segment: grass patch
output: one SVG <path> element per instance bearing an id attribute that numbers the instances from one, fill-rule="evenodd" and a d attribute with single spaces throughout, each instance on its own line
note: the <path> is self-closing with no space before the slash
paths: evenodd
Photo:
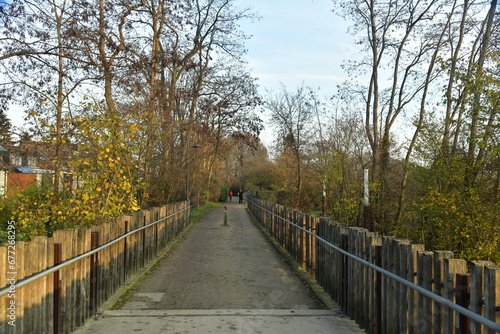
<path id="1" fill-rule="evenodd" d="M 116 303 L 109 309 L 114 310 L 119 310 L 122 306 L 126 304 L 126 303 L 133 294 L 134 290 L 132 289 L 128 289 L 124 294 L 120 296 Z"/>
<path id="2" fill-rule="evenodd" d="M 201 218 L 205 216 L 209 211 L 215 207 L 216 207 L 222 204 L 220 203 L 208 202 L 191 210 L 191 223 L 195 223 L 199 222 Z"/>

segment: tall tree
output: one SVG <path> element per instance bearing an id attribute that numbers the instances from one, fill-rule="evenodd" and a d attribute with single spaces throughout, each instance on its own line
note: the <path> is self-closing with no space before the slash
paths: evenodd
<path id="1" fill-rule="evenodd" d="M 489 117 L 487 117 L 485 131 L 481 136 L 479 133 L 479 127 L 480 123 L 483 118 L 481 111 L 483 110 L 484 106 L 481 100 L 485 96 L 482 93 L 484 87 L 489 85 L 486 75 L 485 64 L 491 53 L 490 48 L 495 15 L 497 14 L 497 0 L 492 0 L 484 23 L 485 24 L 481 38 L 481 46 L 479 50 L 479 54 L 475 63 L 473 76 L 475 81 L 482 83 L 479 87 L 474 84 L 472 104 L 469 142 L 467 156 L 467 167 L 465 173 L 465 178 L 464 182 L 466 187 L 474 187 L 475 181 L 482 164 L 488 140 L 490 136 L 489 131 L 496 117 L 495 112 L 489 112 Z M 478 150 L 478 143 L 482 144 Z M 499 104 L 496 102 L 494 108 Z"/>
<path id="2" fill-rule="evenodd" d="M 372 191 L 372 202 L 374 218 L 381 228 L 391 218 L 389 214 L 390 203 L 394 200 L 389 195 L 388 181 L 391 143 L 394 127 L 404 110 L 410 108 L 411 104 L 422 91 L 433 77 L 420 76 L 420 73 L 432 59 L 433 46 L 431 36 L 435 36 L 435 32 L 428 25 L 440 12 L 444 3 L 440 0 L 426 1 L 428 2 L 400 1 L 381 2 L 374 0 L 364 1 L 335 1 L 341 14 L 354 20 L 354 32 L 359 34 L 367 56 L 362 60 L 354 63 L 354 70 L 359 71 L 368 70 L 369 75 L 366 79 L 368 83 L 362 93 L 364 97 L 365 129 L 372 151 L 371 175 L 376 186 Z"/>
<path id="3" fill-rule="evenodd" d="M 178 178 L 172 178 L 172 171 L 179 169 L 178 173 L 182 173 L 182 169 L 191 158 L 189 154 L 191 146 L 201 139 L 197 138 L 202 123 L 211 117 L 218 109 L 222 114 L 221 120 L 227 115 L 243 111 L 241 108 L 233 109 L 229 106 L 237 101 L 235 96 L 243 96 L 243 102 L 253 98 L 255 89 L 251 88 L 247 91 L 249 98 L 241 94 L 238 85 L 247 80 L 248 74 L 241 70 L 244 35 L 237 27 L 238 20 L 253 15 L 247 10 L 239 10 L 234 7 L 234 1 L 222 0 L 195 1 L 184 1 L 176 3 L 157 1 L 147 1 L 145 9 L 139 12 L 140 22 L 147 22 L 146 26 L 150 32 L 147 36 L 140 37 L 141 45 L 152 52 L 143 56 L 140 51 L 135 52 L 138 60 L 145 64 L 151 64 L 142 70 L 150 89 L 149 102 L 151 117 L 157 120 L 158 130 L 149 142 L 148 154 L 152 157 L 157 152 L 156 159 L 162 159 L 156 164 L 158 168 L 153 172 L 153 168 L 146 172 L 150 185 L 166 189 L 182 188 Z M 229 80 L 222 79 L 235 68 L 242 79 L 234 80 L 236 74 Z M 232 89 L 235 93 L 221 101 L 220 97 Z M 165 192 L 159 188 L 156 195 L 150 194 L 156 198 L 161 198 Z M 211 161 L 217 158 L 217 145 L 215 145 Z M 217 86 L 224 80 L 228 86 Z M 222 122 L 223 127 L 227 127 L 227 122 Z M 231 111 L 224 110 L 227 105 Z"/>
<path id="4" fill-rule="evenodd" d="M 291 152 L 294 158 L 295 162 L 296 175 L 295 190 L 300 193 L 302 187 L 303 161 L 306 146 L 311 141 L 310 132 L 315 116 L 313 105 L 309 99 L 311 97 L 308 93 L 307 88 L 303 85 L 299 86 L 295 92 L 290 92 L 282 83 L 280 91 L 276 93 L 268 92 L 268 97 L 264 105 L 269 111 L 271 118 L 271 123 L 275 126 L 277 139 L 284 152 Z"/>
<path id="5" fill-rule="evenodd" d="M 13 143 L 12 142 L 11 123 L 4 111 L 0 110 L 0 143 L 7 144 Z"/>

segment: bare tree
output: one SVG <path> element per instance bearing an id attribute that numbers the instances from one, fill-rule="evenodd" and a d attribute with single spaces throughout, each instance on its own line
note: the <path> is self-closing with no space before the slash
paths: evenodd
<path id="1" fill-rule="evenodd" d="M 475 80 L 483 84 L 478 87 L 474 85 L 473 94 L 470 129 L 470 134 L 467 157 L 468 156 L 464 182 L 466 187 L 473 187 L 480 168 L 483 163 L 483 159 L 485 155 L 488 141 L 491 136 L 490 131 L 496 116 L 494 112 L 490 112 L 485 125 L 485 130 L 483 134 L 479 134 L 479 126 L 482 118 L 481 111 L 483 108 L 482 98 L 484 97 L 483 91 L 483 87 L 489 85 L 485 80 L 485 64 L 490 54 L 490 48 L 494 19 L 497 9 L 497 0 L 492 0 L 486 17 L 484 21 L 484 27 L 481 38 L 481 45 L 474 68 L 474 76 Z M 478 143 L 482 143 L 478 150 Z"/>
<path id="2" fill-rule="evenodd" d="M 303 85 L 299 86 L 295 92 L 290 92 L 282 83 L 281 89 L 278 93 L 268 92 L 268 97 L 264 105 L 269 111 L 272 123 L 275 127 L 277 140 L 284 152 L 291 151 L 295 159 L 296 177 L 296 190 L 300 193 L 302 186 L 302 174 L 304 151 L 311 139 L 310 132 L 315 116 L 313 105 L 310 100 L 310 95 L 308 95 L 307 88 Z"/>
<path id="3" fill-rule="evenodd" d="M 366 49 L 367 55 L 363 61 L 354 63 L 357 71 L 369 69 L 368 85 L 362 92 L 365 103 L 365 129 L 372 151 L 372 174 L 378 187 L 372 190 L 373 211 L 377 222 L 382 223 L 388 219 L 387 205 L 391 200 L 386 197 L 388 193 L 387 178 L 390 159 L 390 150 L 393 128 L 403 111 L 409 108 L 430 82 L 433 76 L 421 76 L 420 72 L 432 61 L 433 47 L 431 36 L 435 36 L 435 32 L 428 27 L 440 12 L 444 2 L 439 0 L 424 2 L 402 1 L 392 1 L 381 3 L 374 0 L 360 1 L 338 1 L 341 13 L 354 19 L 355 23 L 355 31 L 365 35 L 362 40 Z"/>

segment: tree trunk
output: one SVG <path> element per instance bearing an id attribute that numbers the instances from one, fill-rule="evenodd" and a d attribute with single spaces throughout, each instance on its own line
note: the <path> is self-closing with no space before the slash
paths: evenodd
<path id="1" fill-rule="evenodd" d="M 452 95 L 456 80 L 456 73 L 459 55 L 461 51 L 461 48 L 464 37 L 465 25 L 467 18 L 469 0 L 464 0 L 463 9 L 460 24 L 458 40 L 451 58 L 450 70 L 447 87 L 445 95 L 446 99 L 446 109 L 444 123 L 444 128 L 441 149 L 441 154 L 444 159 L 448 159 L 450 152 L 450 145 L 451 127 L 455 112 L 453 106 L 453 97 Z M 449 14 L 451 19 L 453 12 Z M 455 8 L 456 1 L 453 7 Z"/>
<path id="2" fill-rule="evenodd" d="M 465 173 L 465 186 L 469 189 L 473 187 L 478 173 L 478 166 L 479 162 L 476 156 L 477 152 L 477 140 L 479 139 L 478 128 L 480 120 L 481 102 L 481 92 L 477 89 L 475 89 L 473 100 L 468 151 L 467 156 L 468 163 Z M 489 49 L 493 23 L 497 5 L 497 0 L 491 0 L 490 7 L 487 17 L 486 28 L 482 40 L 482 45 L 477 63 L 476 74 L 476 80 L 482 78 L 483 68 L 487 55 Z"/>
<path id="3" fill-rule="evenodd" d="M 423 124 L 426 112 L 427 94 L 428 96 L 429 87 L 432 80 L 432 76 L 438 55 L 441 49 L 442 41 L 450 23 L 451 15 L 442 30 L 433 54 L 429 63 L 420 105 L 419 117 L 404 160 L 403 174 L 400 186 L 400 191 L 397 211 L 395 219 L 395 226 L 399 227 L 401 223 L 402 214 L 404 206 L 409 169 L 411 155 L 415 146 Z"/>
<path id="4" fill-rule="evenodd" d="M 54 170 L 53 197 L 54 204 L 56 204 L 58 200 L 58 194 L 60 190 L 60 177 L 62 158 L 62 154 L 61 154 L 63 142 L 62 141 L 62 118 L 64 99 L 64 59 L 63 48 L 62 25 L 62 18 L 64 10 L 64 7 L 59 10 L 54 2 L 53 6 L 54 14 L 56 22 L 58 58 L 58 78 L 57 91 L 56 114 L 56 122 L 55 126 L 56 130 L 55 151 L 55 166 Z"/>

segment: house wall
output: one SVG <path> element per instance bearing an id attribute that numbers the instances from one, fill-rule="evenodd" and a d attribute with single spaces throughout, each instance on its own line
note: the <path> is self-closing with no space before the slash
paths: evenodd
<path id="1" fill-rule="evenodd" d="M 23 165 L 23 159 L 21 155 L 17 153 L 12 153 L 14 152 L 10 153 L 10 158 L 8 162 L 8 163 L 14 166 L 19 166 Z"/>
<path id="2" fill-rule="evenodd" d="M 7 177 L 7 195 L 13 194 L 21 190 L 27 189 L 32 183 L 36 183 L 37 179 L 37 174 L 33 173 L 9 173 Z"/>
<path id="3" fill-rule="evenodd" d="M 7 183 L 6 185 L 6 172 L 2 170 L 1 172 L 0 170 L 0 197 L 3 197 L 5 195 Z"/>

